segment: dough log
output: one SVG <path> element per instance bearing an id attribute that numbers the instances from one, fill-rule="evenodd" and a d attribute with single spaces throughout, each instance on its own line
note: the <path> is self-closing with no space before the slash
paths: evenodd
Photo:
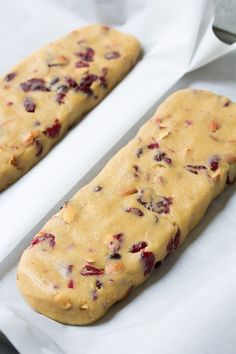
<path id="1" fill-rule="evenodd" d="M 95 107 L 128 72 L 133 67 L 137 60 L 140 52 L 140 47 L 137 40 L 133 37 L 119 32 L 109 27 L 98 25 L 93 25 L 76 30 L 36 52 L 21 62 L 6 75 L 0 79 L 0 191 L 15 181 L 37 163 L 63 135 L 69 127 L 79 120 L 83 114 Z"/>
<path id="2" fill-rule="evenodd" d="M 69 324 L 88 324 L 102 317 L 110 306 L 127 295 L 130 290 L 144 282 L 156 266 L 182 243 L 190 231 L 202 218 L 209 204 L 224 188 L 229 183 L 234 181 L 236 170 L 236 104 L 226 98 L 206 91 L 196 90 L 182 90 L 173 94 L 160 106 L 155 114 L 140 130 L 135 138 L 113 157 L 97 177 L 90 183 L 81 189 L 57 214 L 53 216 L 33 239 L 30 245 L 23 254 L 18 267 L 18 284 L 21 292 L 34 309 L 55 320 Z"/>

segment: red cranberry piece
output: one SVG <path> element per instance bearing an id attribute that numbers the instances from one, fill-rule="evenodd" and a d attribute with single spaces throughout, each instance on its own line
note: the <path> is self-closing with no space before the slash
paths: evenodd
<path id="1" fill-rule="evenodd" d="M 89 64 L 86 62 L 81 60 L 77 62 L 76 61 L 75 66 L 76 68 L 80 68 L 89 67 Z"/>
<path id="2" fill-rule="evenodd" d="M 185 120 L 185 123 L 190 126 L 191 124 L 192 126 L 192 120 L 187 120 L 189 119 Z"/>
<path id="3" fill-rule="evenodd" d="M 229 100 L 225 102 L 223 106 L 226 107 L 228 107 L 229 106 L 231 102 Z"/>
<path id="4" fill-rule="evenodd" d="M 135 214 L 136 215 L 140 217 L 144 216 L 144 214 L 140 209 L 131 207 L 129 207 L 125 209 L 126 212 Z"/>
<path id="5" fill-rule="evenodd" d="M 95 52 L 93 49 L 88 47 L 85 52 L 79 52 L 74 54 L 78 56 L 84 61 L 89 61 L 87 62 L 93 61 L 93 59 Z"/>
<path id="6" fill-rule="evenodd" d="M 67 287 L 73 289 L 75 286 L 74 282 L 71 278 L 68 282 L 67 286 L 69 286 Z"/>
<path id="7" fill-rule="evenodd" d="M 168 163 L 166 164 L 171 164 L 172 162 L 171 158 L 167 157 L 164 157 L 164 162 Z"/>
<path id="8" fill-rule="evenodd" d="M 45 81 L 42 79 L 37 78 L 33 78 L 31 79 L 26 81 L 20 84 L 20 88 L 25 92 L 36 91 L 41 91 L 45 92 L 50 91 L 45 85 Z"/>
<path id="9" fill-rule="evenodd" d="M 155 269 L 157 269 L 161 266 L 162 262 L 161 261 L 157 261 L 154 266 Z"/>
<path id="10" fill-rule="evenodd" d="M 143 249 L 147 247 L 147 242 L 143 241 L 140 242 L 135 244 L 131 246 L 130 250 L 128 251 L 131 253 L 136 253 Z"/>
<path id="11" fill-rule="evenodd" d="M 84 266 L 81 270 L 80 274 L 84 276 L 101 275 L 102 275 L 104 274 L 104 270 L 100 269 L 97 268 L 87 264 L 87 265 Z"/>
<path id="12" fill-rule="evenodd" d="M 209 162 L 210 170 L 212 171 L 216 171 L 219 167 L 219 157 L 217 156 L 213 156 L 209 158 Z"/>
<path id="13" fill-rule="evenodd" d="M 105 53 L 104 58 L 105 56 L 105 59 L 109 60 L 116 59 L 120 58 L 121 55 L 120 54 L 118 51 L 113 51 Z"/>
<path id="14" fill-rule="evenodd" d="M 98 279 L 96 281 L 96 287 L 99 289 L 101 289 L 102 285 L 103 286 L 102 282 Z"/>
<path id="15" fill-rule="evenodd" d="M 110 255 L 109 258 L 112 259 L 120 259 L 121 257 L 122 256 L 118 253 L 114 253 Z"/>
<path id="16" fill-rule="evenodd" d="M 81 80 L 79 85 L 77 91 L 81 91 L 86 94 L 88 95 L 92 95 L 93 93 L 91 87 L 94 81 L 96 81 L 98 79 L 97 75 L 91 74 L 87 74 L 89 75 L 84 76 Z"/>
<path id="17" fill-rule="evenodd" d="M 33 98 L 27 97 L 24 100 L 23 105 L 24 103 L 24 107 L 27 112 L 34 113 L 35 111 L 36 105 L 32 99 Z"/>
<path id="18" fill-rule="evenodd" d="M 57 93 L 56 98 L 56 102 L 60 104 L 64 104 L 64 102 L 65 104 L 64 99 L 66 95 L 65 93 L 59 93 L 61 92 Z"/>
<path id="19" fill-rule="evenodd" d="M 52 86 L 59 82 L 60 81 L 59 77 L 56 77 L 52 79 L 50 83 L 51 86 L 52 84 Z"/>
<path id="20" fill-rule="evenodd" d="M 70 265 L 68 265 L 67 269 L 67 273 L 71 273 L 74 267 L 72 264 Z"/>
<path id="21" fill-rule="evenodd" d="M 164 197 L 162 196 L 160 201 L 157 204 L 157 213 L 162 214 L 162 213 L 167 214 L 170 212 L 170 206 L 173 204 L 172 199 L 171 197 Z"/>
<path id="22" fill-rule="evenodd" d="M 5 104 L 8 106 L 12 106 L 13 104 L 14 103 L 10 101 Z"/>
<path id="23" fill-rule="evenodd" d="M 98 294 L 96 289 L 95 288 L 92 292 L 92 298 L 94 301 L 98 299 Z"/>
<path id="24" fill-rule="evenodd" d="M 79 87 L 76 81 L 75 79 L 74 81 L 74 79 L 70 77 L 66 77 L 65 79 L 67 84 L 68 84 L 69 88 L 73 89 L 78 90 L 78 86 Z"/>
<path id="25" fill-rule="evenodd" d="M 117 254 L 120 249 L 121 245 L 123 241 L 123 235 L 124 237 L 123 233 L 118 233 L 120 234 L 116 234 L 112 236 L 112 240 L 110 242 L 109 246 L 112 252 L 111 255 Z"/>
<path id="26" fill-rule="evenodd" d="M 33 246 L 40 243 L 45 241 L 48 242 L 51 248 L 55 248 L 54 247 L 56 243 L 55 240 L 55 236 L 53 234 L 49 233 L 45 233 L 45 234 L 37 236 L 36 237 L 32 239 L 31 244 L 31 246 Z"/>
<path id="27" fill-rule="evenodd" d="M 147 146 L 148 149 L 154 149 L 159 148 L 159 144 L 156 142 L 154 143 L 152 143 L 148 145 Z"/>
<path id="28" fill-rule="evenodd" d="M 46 136 L 50 138 L 54 138 L 58 136 L 60 132 L 61 126 L 61 124 L 59 120 L 57 118 L 54 123 L 51 127 L 49 127 L 43 132 Z"/>
<path id="29" fill-rule="evenodd" d="M 161 161 L 165 158 L 166 154 L 166 153 L 159 151 L 161 152 L 159 152 L 154 156 L 154 160 L 157 161 Z"/>
<path id="30" fill-rule="evenodd" d="M 69 87 L 65 85 L 62 85 L 58 87 L 57 90 L 56 98 L 56 102 L 60 104 L 64 104 L 64 99 L 66 95 L 69 90 Z"/>
<path id="31" fill-rule="evenodd" d="M 179 227 L 178 229 L 174 237 L 175 238 L 172 238 L 169 242 L 167 246 L 167 251 L 169 254 L 172 250 L 176 250 L 180 242 L 180 238 L 181 234 Z"/>
<path id="32" fill-rule="evenodd" d="M 144 276 L 150 274 L 154 267 L 155 263 L 155 257 L 153 253 L 153 252 L 146 251 L 142 251 L 141 256 L 141 261 L 143 262 L 144 266 Z"/>
<path id="33" fill-rule="evenodd" d="M 7 74 L 4 79 L 4 81 L 8 82 L 12 80 L 16 77 L 16 73 L 14 72 Z"/>
<path id="34" fill-rule="evenodd" d="M 203 165 L 188 165 L 184 167 L 190 172 L 196 174 L 198 174 L 198 171 L 202 170 L 206 170 L 207 168 Z"/>
<path id="35" fill-rule="evenodd" d="M 34 141 L 36 153 L 35 155 L 36 157 L 40 156 L 43 150 L 43 146 L 42 142 L 38 139 L 35 139 Z"/>
<path id="36" fill-rule="evenodd" d="M 133 167 L 136 172 L 141 172 L 140 167 L 138 165 L 134 165 Z"/>
<path id="37" fill-rule="evenodd" d="M 93 192 L 98 192 L 102 190 L 102 187 L 98 185 L 93 188 Z"/>
<path id="38" fill-rule="evenodd" d="M 173 240 L 173 248 L 176 250 L 178 246 L 179 246 L 181 233 L 179 227 L 178 229 Z"/>
<path id="39" fill-rule="evenodd" d="M 138 150 L 137 148 L 136 155 L 139 159 L 142 154 L 143 153 L 143 149 L 141 148 L 139 148 Z"/>

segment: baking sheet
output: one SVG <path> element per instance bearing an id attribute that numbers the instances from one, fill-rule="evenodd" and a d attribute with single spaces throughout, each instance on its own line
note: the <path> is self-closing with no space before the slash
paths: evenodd
<path id="1" fill-rule="evenodd" d="M 88 22 L 102 22 L 115 25 L 119 29 L 132 33 L 139 37 L 145 50 L 144 58 L 131 73 L 108 98 L 75 127 L 51 153 L 31 171 L 13 186 L 0 195 L 1 234 L 0 249 L 2 278 L 0 284 L 0 298 L 1 306 L 0 327 L 21 353 L 86 353 L 118 353 L 133 350 L 140 354 L 152 350 L 162 353 L 234 353 L 236 345 L 234 330 L 236 322 L 235 307 L 235 278 L 234 263 L 236 252 L 234 211 L 236 202 L 233 186 L 214 202 L 202 223 L 192 233 L 185 245 L 166 261 L 165 265 L 151 276 L 145 285 L 136 290 L 125 300 L 114 306 L 104 318 L 96 324 L 85 327 L 64 326 L 35 313 L 24 302 L 15 286 L 15 265 L 20 255 L 19 245 L 56 202 L 105 154 L 134 123 L 147 118 L 146 112 L 157 104 L 157 100 L 169 90 L 190 86 L 210 89 L 236 100 L 235 87 L 235 46 L 225 46 L 215 38 L 211 30 L 213 19 L 213 7 L 210 1 L 188 1 L 182 0 L 175 4 L 171 1 L 70 1 L 35 1 L 34 6 L 25 0 L 21 2 L 20 9 L 13 11 L 15 27 L 21 29 L 11 43 L 7 43 L 2 31 L 7 31 L 7 19 L 11 9 L 18 6 L 16 0 L 8 0 L 8 4 L 0 16 L 0 40 L 8 53 L 1 64 L 2 71 L 7 70 L 9 66 L 32 50 L 63 33 Z M 222 58 L 186 76 L 173 86 L 184 74 L 220 56 Z M 84 151 L 77 155 L 72 153 L 74 159 L 67 159 L 71 151 Z M 45 21 L 33 21 L 43 12 Z M 137 129 L 136 125 L 128 135 L 134 135 Z M 86 176 L 86 180 L 92 179 L 93 171 Z M 22 42 L 22 49 L 19 54 L 19 38 Z M 119 143 L 124 145 L 127 136 Z M 105 163 L 103 159 L 97 169 Z M 113 149 L 107 157 L 115 153 Z M 26 26 L 20 26 L 23 20 Z"/>

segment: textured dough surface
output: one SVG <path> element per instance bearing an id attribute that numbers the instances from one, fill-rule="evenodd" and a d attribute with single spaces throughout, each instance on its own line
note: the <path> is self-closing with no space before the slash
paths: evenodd
<path id="1" fill-rule="evenodd" d="M 119 81 L 123 78 L 136 62 L 140 52 L 140 47 L 137 40 L 133 37 L 105 26 L 97 25 L 92 25 L 73 31 L 63 38 L 51 43 L 22 61 L 6 75 L 0 79 L 0 191 L 15 181 L 37 163 L 62 136 L 68 128 L 84 114 L 98 104 Z"/>
<path id="2" fill-rule="evenodd" d="M 112 304 L 126 296 L 130 289 L 142 283 L 169 253 L 177 248 L 183 241 L 191 229 L 201 220 L 211 200 L 222 191 L 227 183 L 232 183 L 235 175 L 236 149 L 236 105 L 226 98 L 206 91 L 196 90 L 182 90 L 173 94 L 160 106 L 155 114 L 140 130 L 135 138 L 114 156 L 97 177 L 90 183 L 81 189 L 57 214 L 53 216 L 33 239 L 30 246 L 25 250 L 19 263 L 17 279 L 20 290 L 32 307 L 49 317 L 61 322 L 71 324 L 87 324 L 100 318 Z"/>

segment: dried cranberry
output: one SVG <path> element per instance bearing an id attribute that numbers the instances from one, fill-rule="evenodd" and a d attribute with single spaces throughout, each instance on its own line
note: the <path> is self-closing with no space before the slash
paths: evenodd
<path id="1" fill-rule="evenodd" d="M 141 148 L 139 148 L 138 150 L 137 148 L 136 155 L 139 159 L 142 153 L 143 153 L 143 149 Z"/>
<path id="2" fill-rule="evenodd" d="M 134 165 L 133 167 L 136 172 L 141 172 L 140 167 L 138 165 Z"/>
<path id="3" fill-rule="evenodd" d="M 68 265 L 67 270 L 68 273 L 71 273 L 74 267 L 72 264 L 70 265 Z"/>
<path id="4" fill-rule="evenodd" d="M 135 214 L 136 215 L 140 217 L 144 216 L 144 214 L 140 209 L 131 207 L 129 207 L 125 209 L 126 212 Z"/>
<path id="5" fill-rule="evenodd" d="M 4 79 L 4 81 L 8 82 L 12 80 L 16 77 L 16 73 L 14 72 L 7 74 Z"/>
<path id="6" fill-rule="evenodd" d="M 60 92 L 56 94 L 56 102 L 60 104 L 64 104 L 64 102 L 65 104 L 64 99 L 66 95 L 65 93 L 60 93 Z"/>
<path id="7" fill-rule="evenodd" d="M 79 87 L 76 81 L 75 79 L 74 81 L 74 79 L 70 77 L 66 77 L 65 80 L 69 87 L 70 88 L 76 90 L 78 90 L 78 86 Z"/>
<path id="8" fill-rule="evenodd" d="M 179 245 L 180 241 L 180 237 L 181 233 L 180 234 L 180 230 L 178 227 L 178 229 L 173 240 L 173 248 L 176 250 Z"/>
<path id="9" fill-rule="evenodd" d="M 159 148 L 159 144 L 156 142 L 154 143 L 152 143 L 148 145 L 147 146 L 148 149 L 154 149 Z"/>
<path id="10" fill-rule="evenodd" d="M 102 190 L 102 187 L 98 185 L 94 187 L 93 190 L 94 192 L 98 192 Z"/>
<path id="11" fill-rule="evenodd" d="M 97 290 L 95 288 L 92 292 L 92 298 L 94 301 L 97 300 L 98 296 Z"/>
<path id="12" fill-rule="evenodd" d="M 75 55 L 80 57 L 82 60 L 90 62 L 91 61 L 93 61 L 93 59 L 95 52 L 93 49 L 88 47 L 85 52 L 79 52 L 75 53 Z"/>
<path id="13" fill-rule="evenodd" d="M 67 285 L 68 287 L 69 288 L 73 289 L 74 287 L 74 282 L 71 278 L 71 280 L 69 280 Z"/>
<path id="14" fill-rule="evenodd" d="M 168 163 L 166 164 L 171 164 L 172 162 L 171 158 L 167 157 L 164 157 L 164 162 Z"/>
<path id="15" fill-rule="evenodd" d="M 104 274 L 104 270 L 100 269 L 97 268 L 90 265 L 86 265 L 81 269 L 80 274 L 84 276 L 100 275 Z"/>
<path id="16" fill-rule="evenodd" d="M 120 54 L 118 51 L 113 51 L 105 53 L 105 56 L 104 54 L 105 59 L 110 60 L 120 58 L 121 55 Z"/>
<path id="17" fill-rule="evenodd" d="M 154 267 L 155 263 L 155 257 L 153 253 L 153 252 L 146 251 L 142 251 L 141 256 L 141 261 L 143 262 L 144 266 L 144 276 L 150 274 Z"/>
<path id="18" fill-rule="evenodd" d="M 147 247 L 147 242 L 143 241 L 140 242 L 135 244 L 131 246 L 130 250 L 128 251 L 131 253 L 136 253 L 143 249 Z"/>
<path id="19" fill-rule="evenodd" d="M 110 255 L 109 258 L 112 259 L 120 259 L 121 257 L 122 256 L 118 253 L 114 253 Z"/>
<path id="20" fill-rule="evenodd" d="M 92 74 L 88 74 L 82 78 L 79 85 L 77 89 L 77 91 L 81 91 L 86 94 L 88 95 L 92 95 L 93 93 L 91 87 L 94 81 L 96 81 L 98 79 L 97 75 Z"/>
<path id="21" fill-rule="evenodd" d="M 157 261 L 154 266 L 155 269 L 157 269 L 161 266 L 162 262 L 161 261 Z"/>
<path id="22" fill-rule="evenodd" d="M 40 156 L 43 150 L 43 146 L 42 142 L 38 139 L 35 139 L 34 141 L 36 153 L 35 155 L 36 157 Z"/>
<path id="23" fill-rule="evenodd" d="M 56 119 L 53 125 L 49 127 L 43 132 L 46 136 L 50 138 L 54 138 L 58 136 L 60 132 L 61 126 L 60 120 Z"/>
<path id="24" fill-rule="evenodd" d="M 172 238 L 169 242 L 167 246 L 167 251 L 169 254 L 172 250 L 176 250 L 180 242 L 180 237 L 181 235 L 179 227 L 178 229 L 174 237 L 175 238 Z"/>
<path id="25" fill-rule="evenodd" d="M 229 100 L 225 102 L 223 106 L 226 107 L 228 107 L 229 106 L 231 102 Z"/>
<path id="26" fill-rule="evenodd" d="M 160 151 L 161 152 L 159 152 L 154 156 L 154 160 L 157 161 L 162 161 L 164 158 L 166 154 L 165 153 Z"/>
<path id="27" fill-rule="evenodd" d="M 103 285 L 102 283 L 98 278 L 96 281 L 96 287 L 99 289 L 101 289 Z"/>
<path id="28" fill-rule="evenodd" d="M 27 97 L 24 100 L 23 105 L 24 103 L 24 107 L 27 112 L 34 113 L 35 111 L 36 105 L 32 99 L 33 98 Z"/>
<path id="29" fill-rule="evenodd" d="M 120 234 L 116 234 L 112 236 L 112 240 L 110 242 L 109 247 L 111 250 L 111 255 L 117 254 L 119 250 L 120 250 L 122 242 L 123 242 L 123 235 L 124 237 L 123 233 L 118 233 Z"/>
<path id="30" fill-rule="evenodd" d="M 45 233 L 42 235 L 36 236 L 36 237 L 32 239 L 31 244 L 31 246 L 33 246 L 40 243 L 45 241 L 48 242 L 51 248 L 55 248 L 54 247 L 56 243 L 55 240 L 55 236 L 53 234 L 49 233 Z"/>
<path id="31" fill-rule="evenodd" d="M 160 151 L 154 156 L 154 160 L 157 161 L 163 161 L 167 163 L 167 164 L 171 164 L 172 162 L 171 158 L 167 157 L 165 152 Z"/>
<path id="32" fill-rule="evenodd" d="M 142 191 L 139 194 L 139 198 L 138 196 L 137 201 L 147 209 L 159 214 L 163 214 L 162 213 L 166 214 L 170 212 L 170 207 L 173 203 L 172 198 L 170 197 L 159 196 L 157 200 L 155 201 L 149 198 L 150 199 L 145 200 L 144 191 Z"/>
<path id="33" fill-rule="evenodd" d="M 52 84 L 52 86 L 59 82 L 60 81 L 59 77 L 56 77 L 52 79 L 50 83 L 51 86 Z"/>
<path id="34" fill-rule="evenodd" d="M 20 84 L 20 88 L 25 92 L 36 91 L 41 91 L 45 92 L 50 91 L 45 85 L 45 81 L 42 79 L 36 78 L 32 78 Z"/>
<path id="35" fill-rule="evenodd" d="M 66 95 L 69 90 L 69 87 L 65 85 L 61 85 L 57 88 L 56 101 L 56 102 L 60 104 L 64 104 L 64 99 Z"/>
<path id="36" fill-rule="evenodd" d="M 80 68 L 89 67 L 89 64 L 86 62 L 81 60 L 81 61 L 76 62 L 75 65 L 76 68 Z"/>
<path id="37" fill-rule="evenodd" d="M 206 170 L 207 168 L 203 165 L 188 165 L 184 167 L 190 172 L 196 174 L 198 174 L 198 171 L 202 170 Z"/>
<path id="38" fill-rule="evenodd" d="M 212 171 L 216 171 L 219 167 L 219 157 L 215 155 L 216 156 L 213 156 L 209 158 L 209 162 L 210 170 Z"/>

